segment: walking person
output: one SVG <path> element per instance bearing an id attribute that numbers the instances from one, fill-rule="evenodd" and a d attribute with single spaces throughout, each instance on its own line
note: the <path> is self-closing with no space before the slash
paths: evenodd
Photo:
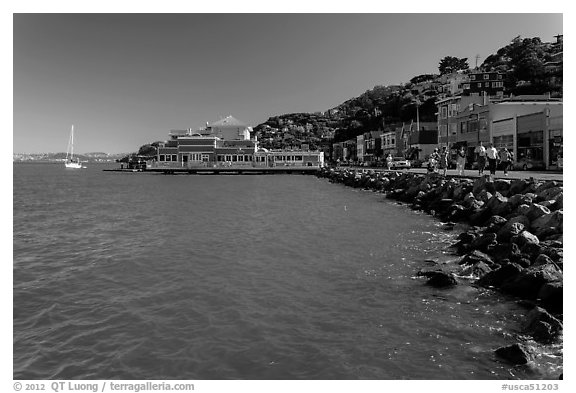
<path id="1" fill-rule="evenodd" d="M 428 168 L 429 172 L 437 172 L 437 169 L 440 158 L 440 156 L 437 148 L 435 148 L 433 153 L 430 154 Z"/>
<path id="2" fill-rule="evenodd" d="M 490 181 L 493 181 L 494 177 L 496 173 L 497 162 L 499 157 L 498 156 L 498 152 L 491 142 L 489 145 L 488 149 L 486 149 L 486 155 L 488 159 L 490 174 Z"/>
<path id="3" fill-rule="evenodd" d="M 486 150 L 482 142 L 479 142 L 479 144 L 475 150 L 476 155 L 477 153 L 477 158 L 479 175 L 483 175 L 486 163 Z"/>
<path id="4" fill-rule="evenodd" d="M 503 148 L 500 153 L 500 156 L 501 166 L 504 172 L 504 176 L 508 176 L 508 169 L 510 168 L 512 161 L 512 154 L 505 148 Z"/>
<path id="5" fill-rule="evenodd" d="M 466 151 L 463 145 L 458 152 L 457 155 L 457 172 L 459 176 L 464 176 L 465 165 L 466 161 Z"/>
<path id="6" fill-rule="evenodd" d="M 391 170 L 392 163 L 393 159 L 391 154 L 389 153 L 386 158 L 386 163 L 388 171 L 389 170 Z"/>
<path id="7" fill-rule="evenodd" d="M 439 161 L 440 169 L 444 170 L 443 171 L 443 176 L 446 176 L 446 174 L 448 166 L 448 151 L 446 146 L 445 145 L 442 149 L 442 151 L 440 154 L 440 159 Z"/>

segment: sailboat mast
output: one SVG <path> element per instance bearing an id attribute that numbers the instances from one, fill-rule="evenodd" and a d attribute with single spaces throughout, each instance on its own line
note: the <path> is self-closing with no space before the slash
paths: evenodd
<path id="1" fill-rule="evenodd" d="M 74 137 L 74 127 L 72 124 L 71 131 L 71 160 L 73 160 L 73 153 Z"/>

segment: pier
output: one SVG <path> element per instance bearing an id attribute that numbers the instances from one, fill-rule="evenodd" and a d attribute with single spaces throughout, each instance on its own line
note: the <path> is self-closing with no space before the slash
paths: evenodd
<path id="1" fill-rule="evenodd" d="M 192 175 L 260 175 L 283 174 L 317 174 L 321 168 L 317 167 L 306 167 L 302 166 L 296 167 L 291 167 L 287 166 L 285 167 L 220 167 L 212 168 L 208 167 L 200 168 L 158 168 L 136 169 L 126 169 L 122 168 L 114 169 L 103 169 L 103 171 L 112 172 L 135 173 L 159 173 L 169 175 L 183 174 Z"/>

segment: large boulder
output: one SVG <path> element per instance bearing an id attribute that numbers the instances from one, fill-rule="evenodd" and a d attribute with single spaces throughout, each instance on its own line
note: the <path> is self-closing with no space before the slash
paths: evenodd
<path id="1" fill-rule="evenodd" d="M 479 193 L 487 188 L 487 183 L 489 183 L 488 179 L 484 176 L 481 176 L 475 180 L 473 185 L 473 189 L 472 191 L 474 195 L 479 195 Z"/>
<path id="2" fill-rule="evenodd" d="M 486 203 L 492 198 L 493 194 L 487 190 L 486 189 L 482 189 L 477 195 L 477 199 L 482 201 L 482 202 Z"/>
<path id="3" fill-rule="evenodd" d="M 502 284 L 501 289 L 506 292 L 528 299 L 536 299 L 540 290 L 544 284 L 554 282 L 561 282 L 563 279 L 562 271 L 554 264 L 549 264 L 547 265 L 535 266 L 525 269 L 512 279 L 507 281 Z"/>
<path id="4" fill-rule="evenodd" d="M 470 244 L 470 248 L 474 250 L 486 251 L 490 246 L 494 246 L 497 244 L 496 237 L 497 239 L 497 235 L 494 233 L 489 233 L 491 232 L 483 234 L 477 238 Z"/>
<path id="5" fill-rule="evenodd" d="M 537 296 L 537 298 L 540 302 L 543 307 L 553 312 L 562 313 L 563 311 L 563 282 L 550 282 L 552 283 L 547 283 L 542 286 Z"/>
<path id="6" fill-rule="evenodd" d="M 555 199 L 557 195 L 563 192 L 563 187 L 552 187 L 542 190 L 537 190 L 536 194 L 539 200 L 550 200 Z"/>
<path id="7" fill-rule="evenodd" d="M 487 251 L 493 257 L 495 261 L 500 262 L 506 259 L 512 260 L 513 259 L 518 259 L 521 253 L 518 245 L 514 243 L 510 243 L 506 242 L 507 243 L 501 243 L 489 248 Z"/>
<path id="8" fill-rule="evenodd" d="M 500 357 L 513 364 L 517 365 L 526 364 L 532 360 L 534 356 L 534 352 L 531 348 L 526 345 L 518 343 L 508 346 L 499 348 L 495 350 L 495 354 Z"/>
<path id="9" fill-rule="evenodd" d="M 498 192 L 495 192 L 492 196 L 486 203 L 486 207 L 490 209 L 494 214 L 500 214 L 495 212 L 498 210 L 502 210 L 504 209 L 500 206 L 507 203 L 508 199 Z"/>
<path id="10" fill-rule="evenodd" d="M 518 235 L 524 231 L 525 225 L 520 222 L 513 222 L 511 223 L 509 222 L 503 226 L 497 233 L 497 240 L 501 242 L 507 242 L 513 237 Z"/>
<path id="11" fill-rule="evenodd" d="M 503 195 L 509 195 L 509 191 L 511 186 L 511 181 L 507 179 L 497 179 L 493 181 L 495 190 L 496 191 Z"/>
<path id="12" fill-rule="evenodd" d="M 523 331 L 528 334 L 532 335 L 534 339 L 540 342 L 547 343 L 555 341 L 562 334 L 563 328 L 563 323 L 553 316 L 544 309 L 540 307 L 536 307 L 528 313 Z"/>
<path id="13" fill-rule="evenodd" d="M 530 205 L 532 202 L 532 198 L 528 196 L 521 194 L 516 194 L 514 195 L 513 195 L 508 198 L 508 202 L 511 206 L 514 209 L 523 204 L 525 204 Z"/>
<path id="14" fill-rule="evenodd" d="M 535 203 L 530 206 L 530 208 L 526 214 L 525 214 L 527 218 L 531 221 L 533 221 L 538 218 L 542 216 L 550 213 L 550 211 L 547 207 L 543 206 L 540 204 Z"/>
<path id="15" fill-rule="evenodd" d="M 459 263 L 461 265 L 475 265 L 479 263 L 484 263 L 492 268 L 495 264 L 492 258 L 487 254 L 477 250 L 474 250 L 469 253 L 463 257 Z"/>
<path id="16" fill-rule="evenodd" d="M 469 217 L 469 222 L 471 225 L 480 226 L 484 226 L 484 225 L 488 219 L 492 216 L 490 209 L 482 208 L 475 210 L 473 214 Z"/>
<path id="17" fill-rule="evenodd" d="M 453 286 L 458 284 L 453 274 L 441 271 L 437 271 L 428 275 L 429 278 L 427 282 L 428 285 L 438 288 L 448 287 Z"/>
<path id="18" fill-rule="evenodd" d="M 539 240 L 538 237 L 531 233 L 526 230 L 515 236 L 513 236 L 510 240 L 514 243 L 518 245 L 521 250 L 524 247 L 528 244 L 539 244 Z"/>
<path id="19" fill-rule="evenodd" d="M 509 191 L 510 195 L 519 194 L 523 194 L 526 189 L 527 189 L 529 185 L 528 181 L 519 179 L 517 180 L 513 180 L 511 183 Z"/>
<path id="20" fill-rule="evenodd" d="M 490 266 L 484 262 L 479 262 L 473 265 L 465 265 L 460 273 L 463 276 L 467 276 L 472 277 L 477 279 L 484 276 L 488 273 L 492 271 Z"/>
<path id="21" fill-rule="evenodd" d="M 532 232 L 537 236 L 548 229 L 546 228 L 555 227 L 562 231 L 563 225 L 563 210 L 557 210 L 557 211 L 547 214 L 541 216 L 532 221 L 530 225 Z"/>
<path id="22" fill-rule="evenodd" d="M 514 263 L 510 263 L 503 265 L 499 268 L 488 273 L 477 281 L 478 285 L 485 287 L 500 287 L 504 283 L 511 280 L 515 279 L 524 269 L 519 265 Z"/>

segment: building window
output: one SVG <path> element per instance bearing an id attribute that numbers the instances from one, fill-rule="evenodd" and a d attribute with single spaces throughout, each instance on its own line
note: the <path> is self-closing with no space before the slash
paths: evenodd
<path id="1" fill-rule="evenodd" d="M 232 156 L 230 155 L 225 155 L 225 161 L 230 162 L 232 161 Z"/>
<path id="2" fill-rule="evenodd" d="M 489 80 L 489 74 L 484 74 L 483 77 L 484 80 Z"/>
<path id="3" fill-rule="evenodd" d="M 475 79 L 476 81 L 476 75 L 471 75 L 470 78 L 470 80 L 474 81 Z"/>
<path id="4" fill-rule="evenodd" d="M 471 84 L 467 83 L 463 85 L 463 89 L 467 90 L 470 89 L 470 85 Z"/>
<path id="5" fill-rule="evenodd" d="M 500 74 L 498 74 L 497 77 L 498 80 L 502 80 L 503 76 Z"/>
<path id="6" fill-rule="evenodd" d="M 178 155 L 174 154 L 172 156 L 172 161 L 176 161 L 174 162 L 178 161 L 177 156 Z"/>
<path id="7" fill-rule="evenodd" d="M 477 87 L 480 88 L 482 87 L 482 83 L 477 83 Z"/>
<path id="8" fill-rule="evenodd" d="M 444 105 L 441 109 L 442 118 L 445 119 L 447 118 L 447 114 L 448 108 L 445 106 Z"/>
<path id="9" fill-rule="evenodd" d="M 485 87 L 489 87 L 490 86 L 490 82 L 485 82 Z"/>
<path id="10" fill-rule="evenodd" d="M 159 161 L 165 161 L 165 155 L 161 154 L 160 156 L 159 154 Z"/>

